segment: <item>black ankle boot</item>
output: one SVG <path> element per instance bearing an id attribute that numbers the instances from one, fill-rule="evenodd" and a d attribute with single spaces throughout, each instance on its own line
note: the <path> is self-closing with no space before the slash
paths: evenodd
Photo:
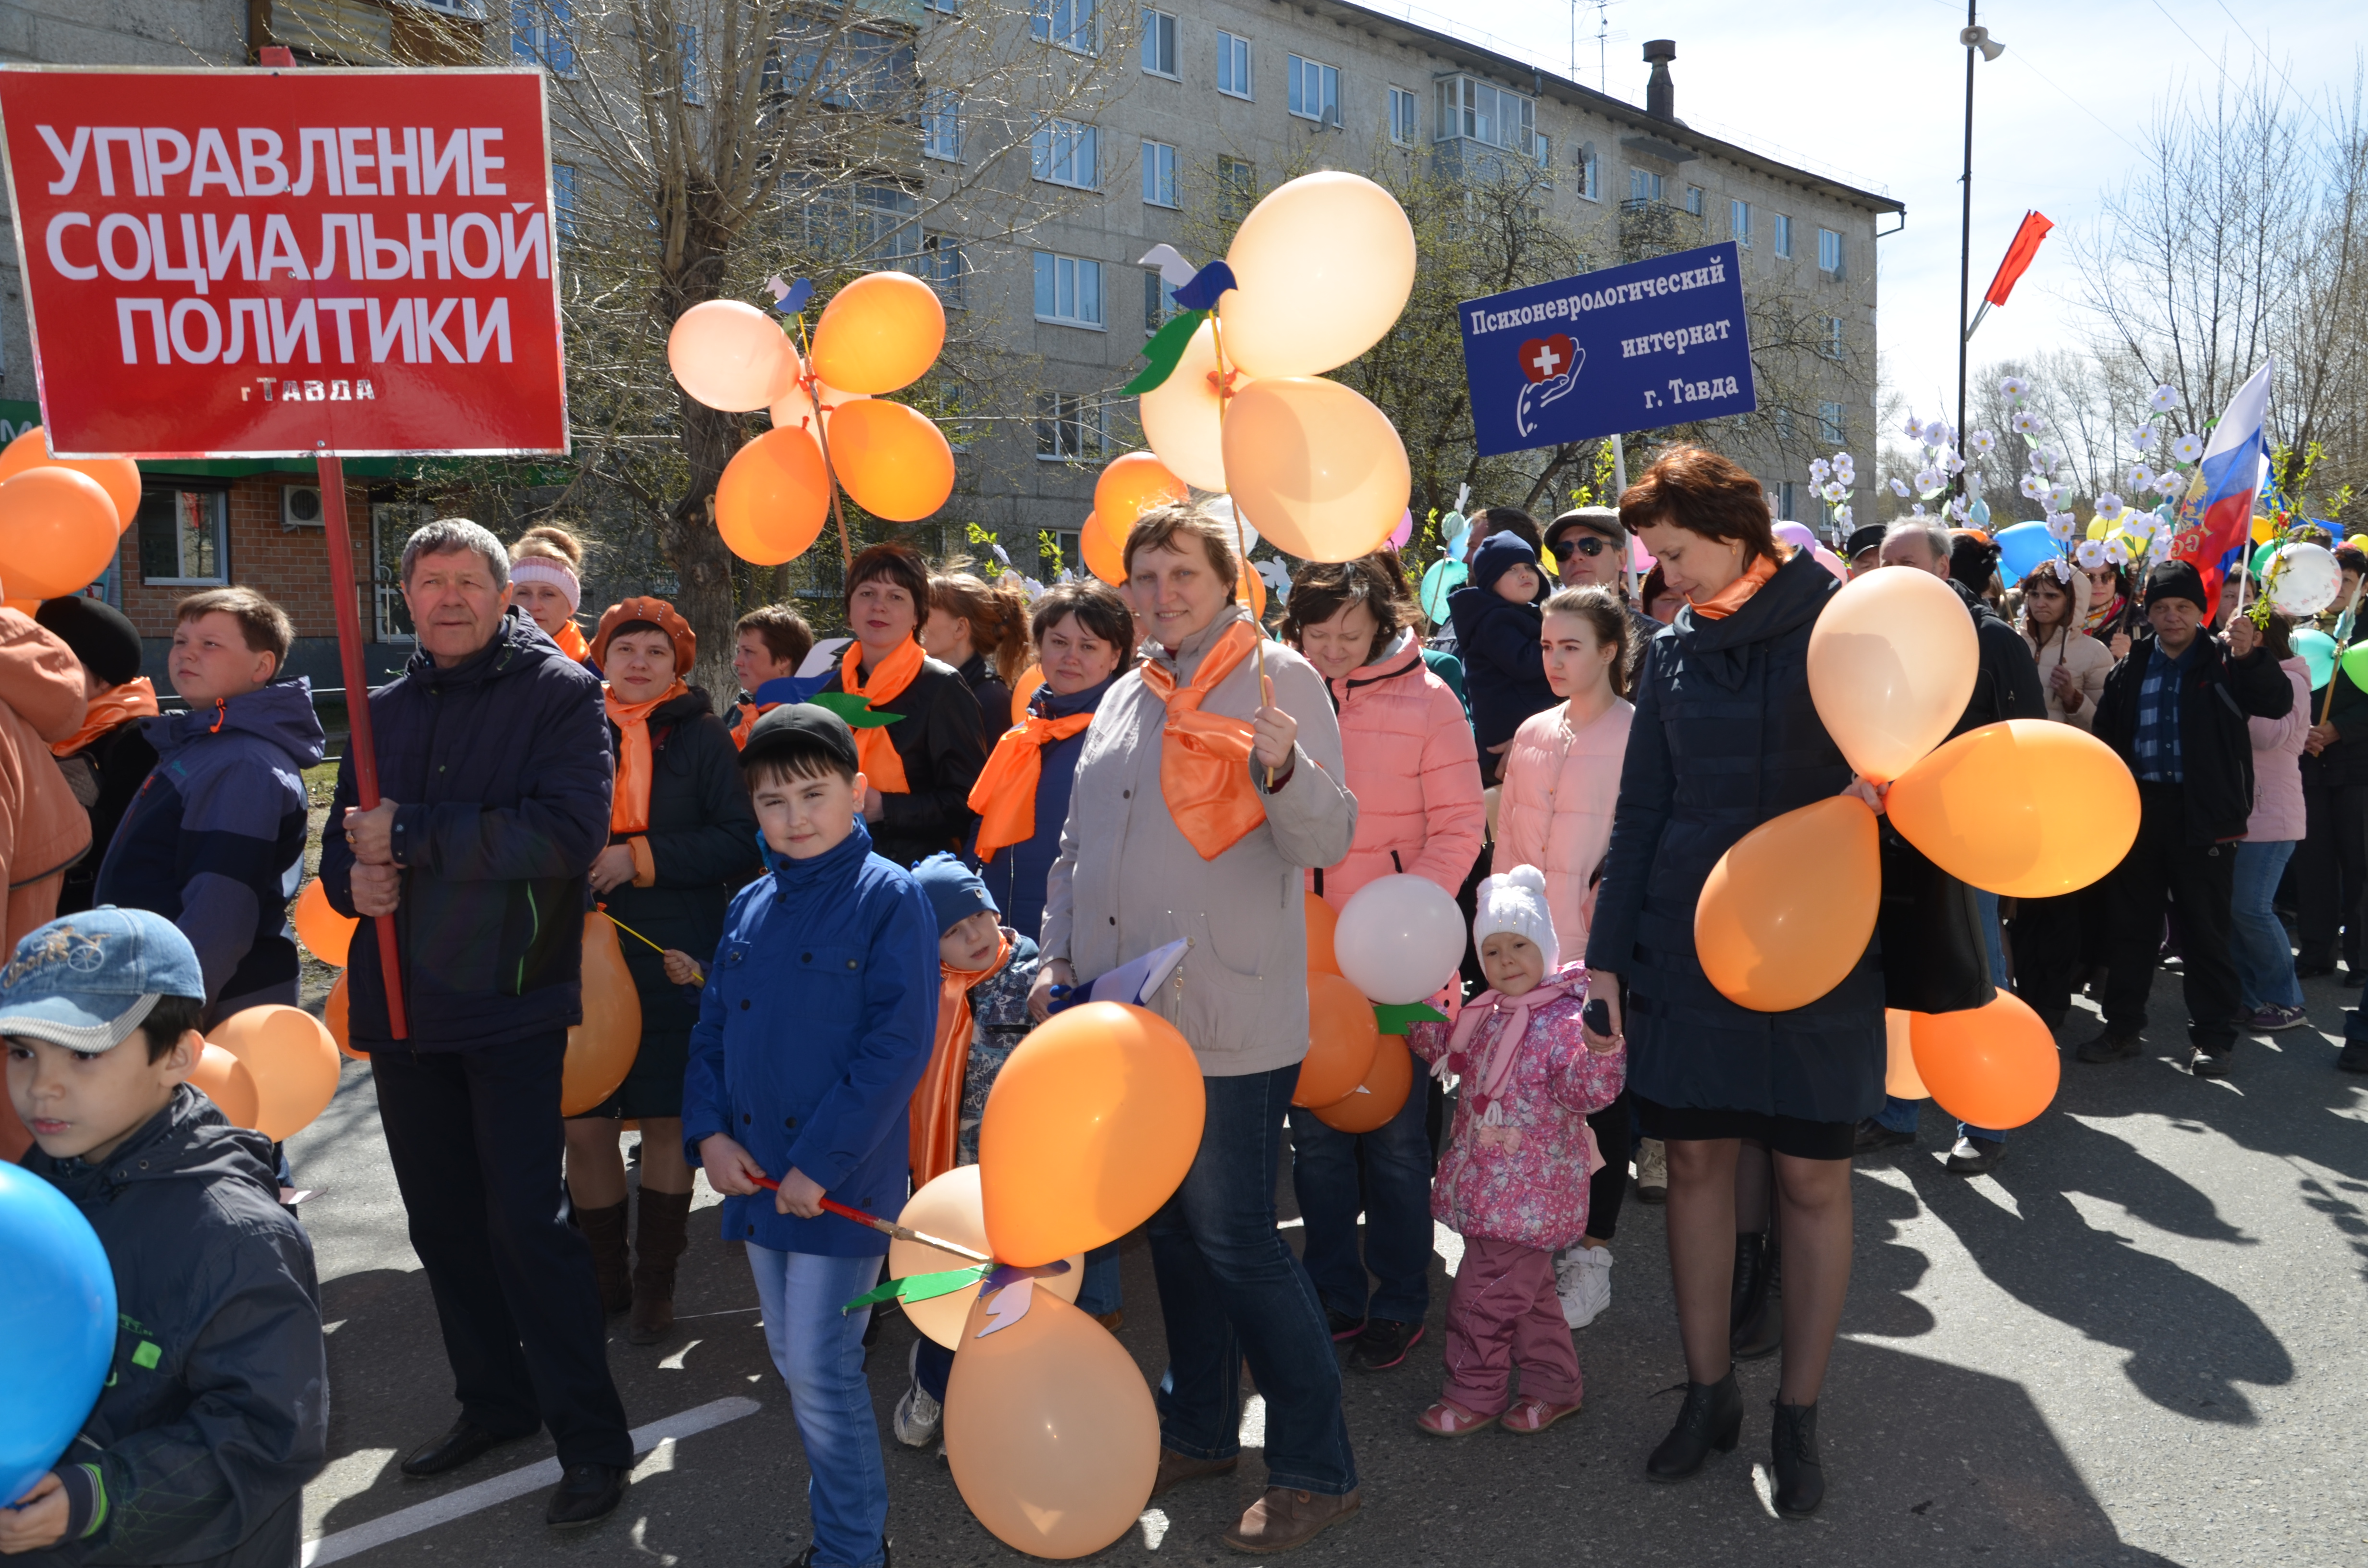
<path id="1" fill-rule="evenodd" d="M 1826 1488 L 1816 1446 L 1816 1404 L 1786 1404 L 1780 1400 L 1771 1402 L 1774 1412 L 1771 1442 L 1774 1505 L 1779 1513 L 1790 1517 L 1804 1517 L 1816 1511 Z"/>
<path id="2" fill-rule="evenodd" d="M 1761 1267 L 1766 1247 L 1766 1237 L 1761 1232 L 1737 1233 L 1730 1301 L 1730 1335 L 1731 1340 L 1750 1315 L 1758 1301 L 1761 1284 Z"/>
<path id="3" fill-rule="evenodd" d="M 1755 1360 L 1772 1355 L 1781 1347 L 1782 1333 L 1782 1306 L 1781 1284 L 1781 1243 L 1771 1234 L 1758 1274 L 1756 1298 L 1748 1313 L 1735 1326 L 1730 1338 L 1731 1356 L 1739 1360 Z"/>
<path id="4" fill-rule="evenodd" d="M 1670 1433 L 1648 1459 L 1646 1475 L 1651 1481 L 1672 1482 L 1691 1477 L 1700 1471 L 1711 1451 L 1730 1452 L 1737 1446 L 1742 1417 L 1742 1400 L 1733 1367 L 1717 1383 L 1688 1383 L 1685 1401 Z"/>

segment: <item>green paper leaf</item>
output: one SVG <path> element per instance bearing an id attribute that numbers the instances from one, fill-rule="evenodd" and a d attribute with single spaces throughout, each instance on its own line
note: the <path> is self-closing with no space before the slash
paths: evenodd
<path id="1" fill-rule="evenodd" d="M 926 1301 L 947 1295 L 979 1282 L 988 1270 L 989 1265 L 974 1265 L 957 1269 L 908 1276 L 886 1281 L 845 1304 L 843 1312 L 893 1299 L 908 1301 Z"/>
<path id="2" fill-rule="evenodd" d="M 856 694 L 841 692 L 818 693 L 808 700 L 837 714 L 852 728 L 859 729 L 882 727 L 900 720 L 905 716 L 872 709 L 865 699 Z"/>
<path id="3" fill-rule="evenodd" d="M 1377 1005 L 1373 1007 L 1380 1033 L 1393 1035 L 1406 1035 L 1411 1023 L 1427 1021 L 1447 1022 L 1445 1016 L 1423 1002 L 1405 1005 Z"/>
<path id="4" fill-rule="evenodd" d="M 1142 352 L 1147 366 L 1122 389 L 1125 395 L 1139 395 L 1162 386 L 1170 378 L 1200 324 L 1211 314 L 1206 311 L 1190 311 L 1179 313 L 1162 326 L 1145 345 Z"/>

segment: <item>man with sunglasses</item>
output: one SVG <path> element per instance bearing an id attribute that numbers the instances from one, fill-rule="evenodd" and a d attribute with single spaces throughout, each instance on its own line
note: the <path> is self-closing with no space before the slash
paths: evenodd
<path id="1" fill-rule="evenodd" d="M 1625 571 L 1630 556 L 1629 536 L 1615 507 L 1586 506 L 1565 511 L 1555 517 L 1543 535 L 1546 552 L 1554 561 L 1563 587 L 1602 586 L 1615 594 L 1628 608 L 1633 632 L 1630 652 L 1631 669 L 1642 654 L 1644 644 L 1664 624 L 1639 610 L 1632 601 Z"/>

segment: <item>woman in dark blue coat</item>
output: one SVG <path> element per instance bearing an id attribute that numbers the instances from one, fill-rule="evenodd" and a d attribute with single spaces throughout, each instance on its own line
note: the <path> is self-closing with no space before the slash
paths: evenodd
<path id="1" fill-rule="evenodd" d="M 1806 1007 L 1771 1015 L 1741 1008 L 1711 986 L 1693 950 L 1693 912 L 1711 869 L 1741 836 L 1771 818 L 1850 789 L 1853 773 L 1816 712 L 1806 680 L 1810 629 L 1839 583 L 1807 555 L 1777 544 L 1760 483 L 1728 460 L 1694 449 L 1675 449 L 1622 497 L 1622 517 L 1688 602 L 1647 646 L 1588 956 L 1591 997 L 1608 998 L 1631 1046 L 1630 1083 L 1646 1131 L 1668 1146 L 1669 1249 L 1691 1386 L 1675 1428 L 1647 1463 L 1654 1480 L 1680 1480 L 1736 1442 L 1743 1410 L 1729 1356 L 1730 1287 L 1735 1257 L 1735 1172 L 1743 1140 L 1770 1151 L 1787 1267 L 1782 1370 L 1772 1439 L 1777 1507 L 1794 1516 L 1814 1510 L 1824 1490 L 1815 1446 L 1816 1403 L 1848 1285 L 1851 1241 L 1849 1175 L 1855 1122 L 1882 1107 L 1886 1057 L 1881 968 L 1873 946 L 1839 986 Z"/>

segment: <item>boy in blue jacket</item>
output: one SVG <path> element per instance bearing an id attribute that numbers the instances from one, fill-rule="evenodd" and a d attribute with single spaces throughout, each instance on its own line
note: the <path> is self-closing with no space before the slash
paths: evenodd
<path id="1" fill-rule="evenodd" d="M 803 703 L 774 707 L 753 726 L 739 759 L 758 821 L 768 873 L 735 894 L 703 990 L 681 1106 L 686 1155 L 723 1195 L 723 1234 L 744 1242 L 758 1290 L 769 1351 L 790 1391 L 808 1463 L 813 1540 L 796 1564 L 874 1568 L 886 1564 L 886 1488 L 879 1437 L 862 1363 L 869 1311 L 841 1311 L 878 1280 L 887 1245 L 882 1234 L 822 1210 L 824 1197 L 871 1213 L 894 1215 L 906 1196 L 909 1102 L 933 1049 L 939 991 L 939 922 L 913 874 L 873 853 L 860 812 L 866 786 L 852 730 L 830 710 Z"/>

